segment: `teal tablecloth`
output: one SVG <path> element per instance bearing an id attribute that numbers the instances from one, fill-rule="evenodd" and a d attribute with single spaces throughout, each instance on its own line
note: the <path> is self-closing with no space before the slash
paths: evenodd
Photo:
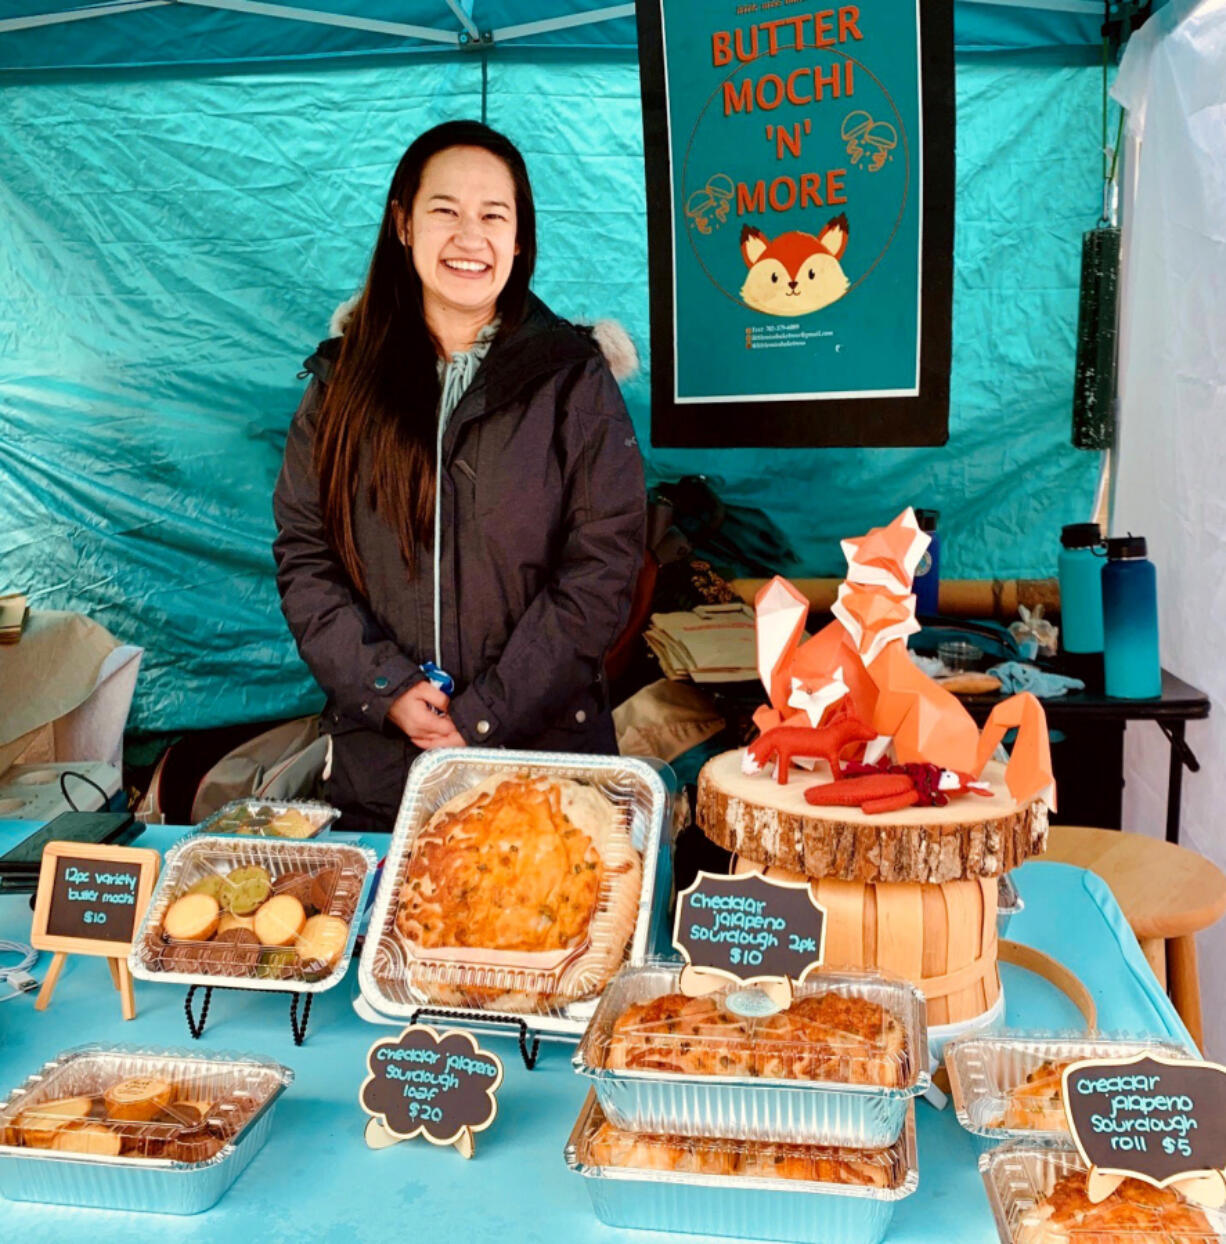
<path id="1" fill-rule="evenodd" d="M 207 1214 L 178 1219 L 0 1201 L 5 1238 L 128 1241 L 170 1231 L 182 1242 L 419 1240 L 440 1244 L 551 1244 L 664 1238 L 613 1231 L 593 1218 L 583 1179 L 568 1172 L 561 1155 L 587 1086 L 570 1071 L 568 1046 L 545 1045 L 535 1071 L 524 1069 L 513 1040 L 483 1037 L 506 1063 L 497 1121 L 479 1139 L 474 1161 L 418 1140 L 378 1152 L 366 1148 L 357 1096 L 369 1043 L 389 1031 L 364 1024 L 352 1010 L 357 965 L 341 986 L 316 998 L 305 1045 L 292 1045 L 285 996 L 225 991 L 216 993 L 202 1046 L 270 1056 L 293 1068 L 297 1079 L 282 1099 L 269 1142 L 221 1202 Z M 1015 874 L 1026 909 L 1014 919 L 1009 936 L 1053 954 L 1079 975 L 1095 996 L 1102 1029 L 1189 1039 L 1105 885 L 1091 874 L 1068 866 L 1035 862 Z M 106 966 L 101 960 L 70 957 L 48 1012 L 35 1013 L 32 994 L 0 1005 L 0 1096 L 61 1050 L 93 1040 L 187 1047 L 183 988 L 136 982 L 137 1018 L 125 1024 Z M 898 1207 L 888 1240 L 911 1244 L 988 1244 L 996 1238 L 971 1143 L 952 1115 L 921 1103 L 918 1109 L 920 1189 Z M 1009 1024 L 1040 1030 L 1079 1026 L 1081 1018 L 1070 1002 L 1044 981 L 1007 966 L 1003 968 Z M 24 898 L 0 898 L 0 937 L 27 939 L 30 913 Z M 164 849 L 183 831 L 151 827 L 139 842 Z M 0 852 L 30 828 L 0 821 Z M 41 980 L 49 955 L 35 969 Z"/>

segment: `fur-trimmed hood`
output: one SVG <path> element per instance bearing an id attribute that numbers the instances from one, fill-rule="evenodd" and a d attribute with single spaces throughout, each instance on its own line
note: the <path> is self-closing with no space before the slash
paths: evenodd
<path id="1" fill-rule="evenodd" d="M 607 318 L 588 323 L 583 321 L 574 321 L 572 326 L 590 335 L 599 348 L 613 376 L 621 384 L 633 377 L 639 370 L 639 359 L 636 347 L 629 333 L 618 320 Z M 334 309 L 329 322 L 329 336 L 334 338 L 342 336 L 351 318 L 360 295 L 356 294 L 343 301 Z"/>

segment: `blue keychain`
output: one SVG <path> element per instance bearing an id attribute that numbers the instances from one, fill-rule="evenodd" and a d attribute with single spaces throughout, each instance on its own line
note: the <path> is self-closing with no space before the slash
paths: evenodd
<path id="1" fill-rule="evenodd" d="M 454 679 L 432 661 L 424 661 L 420 667 L 428 680 L 446 695 L 450 696 L 454 693 L 455 687 Z M 446 715 L 440 710 L 431 705 L 434 712 L 441 716 Z"/>

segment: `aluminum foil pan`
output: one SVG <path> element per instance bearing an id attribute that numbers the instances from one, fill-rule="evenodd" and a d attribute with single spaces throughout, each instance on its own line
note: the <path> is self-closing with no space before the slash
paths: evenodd
<path id="1" fill-rule="evenodd" d="M 641 965 L 649 952 L 655 927 L 666 920 L 671 888 L 671 828 L 665 820 L 668 796 L 660 776 L 651 764 L 629 757 L 466 748 L 424 752 L 412 765 L 376 897 L 359 968 L 360 993 L 373 1010 L 390 1019 L 409 1018 L 421 1008 L 445 1005 L 466 1027 L 490 1022 L 490 1013 L 478 1007 L 440 1003 L 410 981 L 408 951 L 395 926 L 396 909 L 417 835 L 442 805 L 486 779 L 500 774 L 577 780 L 593 785 L 619 810 L 642 862 L 642 882 L 632 935 L 623 961 Z M 541 1036 L 574 1039 L 582 1034 L 595 1008 L 596 998 L 556 1005 L 537 1005 L 526 992 L 523 1007 L 515 1007 L 515 1015 Z M 471 970 L 461 964 L 454 967 L 448 981 L 480 985 L 501 978 L 505 970 L 474 965 Z M 497 986 L 506 993 L 514 993 L 527 974 L 516 977 L 507 970 Z"/>
<path id="2" fill-rule="evenodd" d="M 166 852 L 164 867 L 128 958 L 133 975 L 141 979 L 173 984 L 316 993 L 332 988 L 344 978 L 353 950 L 377 857 L 373 851 L 350 844 L 249 837 L 190 835 Z M 315 874 L 328 870 L 339 869 L 338 891 L 342 884 L 356 895 L 344 950 L 324 976 L 314 976 L 284 947 L 262 947 L 258 967 L 237 974 L 205 956 L 188 971 L 166 967 L 161 925 L 169 905 L 201 879 L 249 866 L 259 866 L 276 878 L 292 872 Z M 271 960 L 279 951 L 288 961 Z M 206 948 L 214 943 L 195 943 Z"/>
<path id="3" fill-rule="evenodd" d="M 998 878 L 998 896 L 997 919 L 998 937 L 1005 937 L 1013 916 L 1022 911 L 1025 905 L 1010 874 L 1005 872 Z"/>
<path id="4" fill-rule="evenodd" d="M 197 833 L 279 838 L 292 841 L 313 840 L 326 833 L 340 815 L 340 810 L 320 801 L 287 801 L 261 800 L 254 797 L 229 801 L 197 826 Z M 287 812 L 296 812 L 310 824 L 311 831 L 293 834 L 277 832 L 276 819 Z"/>
<path id="5" fill-rule="evenodd" d="M 606 1115 L 617 1126 L 633 1131 L 765 1141 L 769 1140 L 875 1149 L 895 1143 L 902 1128 L 910 1099 L 926 1092 L 930 1085 L 925 1002 L 918 990 L 908 983 L 873 972 L 821 971 L 794 986 L 797 999 L 832 992 L 877 1003 L 902 1023 L 904 1042 L 897 1064 L 899 1086 L 892 1088 L 827 1080 L 769 1079 L 758 1076 L 686 1075 L 670 1071 L 609 1068 L 607 1055 L 615 1021 L 632 1005 L 677 992 L 681 965 L 656 962 L 642 968 L 625 968 L 607 988 L 572 1062 L 577 1073 L 590 1079 Z M 772 1041 L 765 1051 L 787 1057 L 788 1049 Z M 707 1038 L 718 1061 L 721 1038 Z M 746 1021 L 752 1034 L 756 1021 Z"/>
<path id="6" fill-rule="evenodd" d="M 13 1091 L 0 1109 L 0 1192 L 9 1199 L 117 1210 L 195 1214 L 215 1204 L 263 1146 L 271 1128 L 276 1102 L 294 1077 L 290 1069 L 274 1062 L 243 1055 L 121 1046 L 88 1045 L 63 1052 Z M 207 1117 L 219 1116 L 226 1102 L 244 1101 L 243 1123 L 215 1155 L 197 1163 L 139 1155 L 157 1149 L 147 1138 L 166 1126 L 101 1118 L 100 1123 L 121 1134 L 127 1156 L 105 1157 L 98 1154 L 60 1151 L 11 1143 L 26 1132 L 19 1121 L 24 1112 L 36 1111 L 41 1103 L 81 1095 L 97 1096 L 114 1083 L 132 1076 L 153 1076 L 172 1081 L 178 1100 L 206 1100 L 214 1104 Z"/>
<path id="7" fill-rule="evenodd" d="M 979 1158 L 979 1167 L 992 1210 L 1001 1244 L 1016 1244 L 1024 1217 L 1049 1195 L 1056 1184 L 1068 1175 L 1086 1170 L 1085 1164 L 1071 1145 L 1039 1140 L 1012 1142 L 994 1147 Z M 1069 1230 L 1067 1237 L 1070 1244 L 1137 1244 L 1141 1240 L 1179 1240 L 1181 1244 L 1219 1244 L 1226 1236 L 1226 1213 L 1220 1210 L 1202 1210 L 1211 1227 L 1209 1233 L 1190 1233 L 1183 1230 L 1170 1236 L 1158 1228 L 1142 1232 L 1135 1228 L 1112 1231 L 1098 1227 L 1091 1231 Z"/>
<path id="8" fill-rule="evenodd" d="M 913 1108 L 908 1111 L 905 1129 L 891 1150 L 880 1155 L 892 1168 L 892 1186 L 851 1185 L 737 1175 L 720 1175 L 593 1165 L 589 1144 L 604 1117 L 593 1093 L 589 1093 L 564 1152 L 568 1168 L 584 1177 L 597 1218 L 608 1226 L 656 1231 L 787 1241 L 796 1244 L 877 1244 L 886 1236 L 897 1202 L 916 1191 L 918 1179 Z M 724 1142 L 733 1149 L 746 1142 Z"/>
<path id="9" fill-rule="evenodd" d="M 1029 1118 L 1036 1126 L 1007 1125 L 1006 1115 L 1011 1104 L 1013 1091 L 1024 1084 L 1030 1074 L 1048 1062 L 1060 1064 L 1087 1058 L 1129 1059 L 1148 1049 L 1167 1057 L 1188 1059 L 1196 1057 L 1185 1046 L 1169 1040 L 1078 1034 L 1012 1034 L 972 1036 L 951 1042 L 944 1052 L 956 1117 L 961 1125 L 978 1138 L 981 1153 L 1007 1140 L 1048 1140 L 1058 1143 L 1068 1143 L 1058 1084 L 1052 1094 L 1029 1099 Z"/>

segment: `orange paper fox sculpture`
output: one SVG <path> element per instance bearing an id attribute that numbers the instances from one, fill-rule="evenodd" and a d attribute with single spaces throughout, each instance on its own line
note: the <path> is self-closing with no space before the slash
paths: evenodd
<path id="1" fill-rule="evenodd" d="M 1045 714 L 1039 701 L 1028 692 L 1005 699 L 991 713 L 982 734 L 960 701 L 922 672 L 908 657 L 906 637 L 920 630 L 911 589 L 915 570 L 929 542 L 909 508 L 888 525 L 842 543 L 849 569 L 832 610 L 835 620 L 808 641 L 801 642 L 809 607 L 806 598 L 782 577 L 775 577 L 758 592 L 756 604 L 758 671 L 771 701 L 754 715 L 755 724 L 764 732 L 780 725 L 819 726 L 837 706 L 872 728 L 876 737 L 867 747 L 866 759 L 872 763 L 890 747 L 898 764 L 925 762 L 978 777 L 1007 729 L 1019 729 L 1005 776 L 1011 796 L 1021 804 L 1040 797 L 1053 809 L 1056 805 Z"/>

